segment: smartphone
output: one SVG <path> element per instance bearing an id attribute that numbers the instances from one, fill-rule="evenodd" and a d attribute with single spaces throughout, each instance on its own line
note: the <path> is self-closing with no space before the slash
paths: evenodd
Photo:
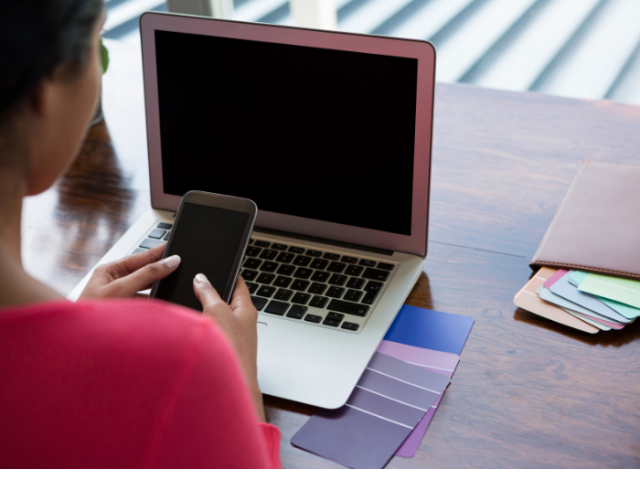
<path id="1" fill-rule="evenodd" d="M 248 199 L 197 191 L 190 191 L 182 198 L 163 258 L 175 255 L 181 256 L 181 262 L 176 271 L 153 285 L 150 297 L 164 300 L 201 311 L 202 307 L 194 292 L 193 281 L 196 274 L 203 273 L 225 302 L 229 303 L 252 231 L 257 213 L 257 205 Z"/>

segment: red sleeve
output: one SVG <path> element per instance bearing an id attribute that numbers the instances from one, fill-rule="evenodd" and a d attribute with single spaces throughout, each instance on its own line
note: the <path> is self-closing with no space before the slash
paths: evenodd
<path id="1" fill-rule="evenodd" d="M 280 468 L 279 448 L 280 444 L 280 432 L 275 426 L 259 423 L 243 374 L 231 345 L 218 328 L 209 322 L 202 322 L 199 334 L 184 363 L 184 367 L 174 390 L 167 399 L 154 431 L 145 466 L 156 468 Z"/>

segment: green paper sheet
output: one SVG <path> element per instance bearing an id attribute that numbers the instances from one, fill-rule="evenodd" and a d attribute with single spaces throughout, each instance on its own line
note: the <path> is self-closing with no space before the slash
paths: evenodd
<path id="1" fill-rule="evenodd" d="M 636 308 L 610 299 L 599 296 L 596 297 L 606 305 L 624 317 L 630 319 L 636 318 L 640 316 L 640 308 Z M 587 278 L 588 272 L 574 270 L 569 273 L 569 280 L 573 285 L 578 286 Z"/>
<path id="2" fill-rule="evenodd" d="M 591 273 L 589 273 L 587 277 L 579 284 L 578 289 L 584 292 L 603 297 L 629 305 L 633 307 L 640 308 L 640 281 L 633 280 L 614 277 Z"/>

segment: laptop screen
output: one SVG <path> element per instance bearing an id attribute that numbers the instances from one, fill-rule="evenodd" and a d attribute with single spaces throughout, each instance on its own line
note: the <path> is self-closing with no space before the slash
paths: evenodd
<path id="1" fill-rule="evenodd" d="M 417 59 L 224 38 L 156 30 L 155 35 L 164 193 L 181 196 L 191 189 L 251 198 L 261 210 L 406 235 L 411 235 L 413 169 L 418 63 Z"/>

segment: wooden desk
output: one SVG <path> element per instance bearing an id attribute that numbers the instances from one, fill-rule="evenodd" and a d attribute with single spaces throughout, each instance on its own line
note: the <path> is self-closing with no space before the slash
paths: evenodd
<path id="1" fill-rule="evenodd" d="M 640 467 L 640 321 L 623 330 L 590 335 L 571 330 L 516 308 L 511 300 L 532 274 L 528 264 L 582 159 L 640 164 L 640 107 L 602 101 L 594 102 L 551 97 L 532 93 L 515 93 L 458 85 L 437 85 L 429 251 L 420 280 L 407 301 L 411 305 L 474 317 L 476 322 L 463 353 L 460 365 L 417 454 L 413 459 L 393 458 L 389 467 L 522 467 L 570 467 L 575 468 Z M 110 41 L 112 65 L 104 80 L 105 122 L 92 129 L 78 158 L 54 189 L 25 202 L 23 256 L 28 270 L 66 295 L 129 226 L 150 206 L 140 59 L 140 53 Z M 274 398 L 266 398 L 267 417 L 282 430 L 282 459 L 284 467 L 336 467 L 333 463 L 291 446 L 290 439 L 313 412 L 315 408 Z"/>

